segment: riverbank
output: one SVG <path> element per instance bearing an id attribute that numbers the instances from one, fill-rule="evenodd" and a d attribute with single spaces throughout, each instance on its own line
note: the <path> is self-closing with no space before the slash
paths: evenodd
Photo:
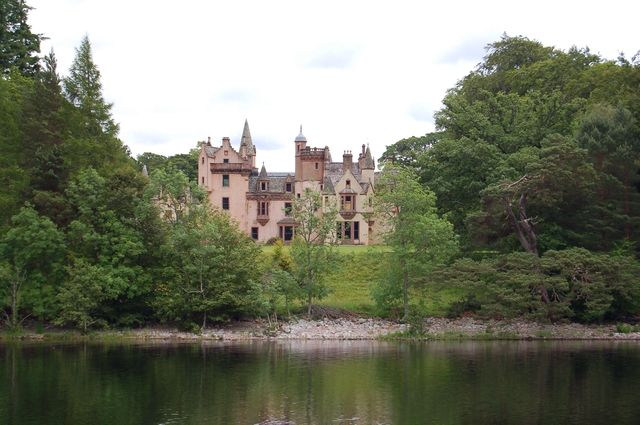
<path id="1" fill-rule="evenodd" d="M 490 340 L 513 339 L 548 339 L 561 340 L 574 339 L 597 340 L 640 340 L 640 332 L 620 332 L 615 324 L 599 325 L 584 325 L 575 323 L 557 324 L 546 324 L 517 320 L 483 320 L 466 317 L 457 319 L 433 318 L 425 319 L 422 331 L 417 336 L 409 334 L 409 326 L 394 321 L 372 318 L 327 319 L 317 320 L 296 319 L 280 322 L 276 325 L 261 320 L 233 322 L 223 326 L 208 328 L 200 333 L 190 333 L 171 328 L 148 328 L 118 331 L 96 331 L 85 337 L 74 331 L 61 331 L 55 330 L 38 333 L 26 330 L 23 334 L 8 336 L 3 334 L 2 339 L 48 340 L 65 339 L 164 341 L 186 341 L 219 340 L 228 341 L 272 339 L 279 340 L 342 340 L 411 339 L 438 340 L 471 339 Z"/>

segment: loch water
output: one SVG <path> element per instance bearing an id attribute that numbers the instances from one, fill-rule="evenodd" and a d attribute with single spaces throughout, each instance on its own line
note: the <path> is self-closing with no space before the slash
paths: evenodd
<path id="1" fill-rule="evenodd" d="M 640 341 L 459 341 L 406 343 L 367 341 L 257 341 L 237 343 L 212 342 L 175 344 L 171 343 L 73 343 L 0 343 L 0 424 L 62 424 L 95 425 L 154 424 L 531 424 L 640 424 Z"/>

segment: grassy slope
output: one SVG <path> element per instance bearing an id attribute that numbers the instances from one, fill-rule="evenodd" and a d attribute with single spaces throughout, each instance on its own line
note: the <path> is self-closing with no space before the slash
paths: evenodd
<path id="1" fill-rule="evenodd" d="M 383 246 L 337 246 L 339 259 L 333 271 L 327 278 L 327 284 L 331 291 L 330 295 L 316 303 L 325 306 L 339 308 L 362 314 L 375 315 L 379 313 L 371 296 L 371 288 L 383 277 L 387 254 L 390 248 Z M 445 315 L 449 304 L 459 298 L 453 290 L 437 290 L 433 288 L 427 288 L 419 293 L 415 291 L 412 298 L 416 303 L 422 298 L 422 308 L 426 315 L 437 316 Z M 265 246 L 262 251 L 268 255 L 273 251 L 273 247 Z"/>

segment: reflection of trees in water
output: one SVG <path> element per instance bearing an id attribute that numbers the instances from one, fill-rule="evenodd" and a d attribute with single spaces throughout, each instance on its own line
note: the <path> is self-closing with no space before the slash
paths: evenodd
<path id="1" fill-rule="evenodd" d="M 634 397 L 640 389 L 640 348 L 630 343 L 564 342 L 439 342 L 417 344 L 330 341 L 281 342 L 124 345 L 34 345 L 0 346 L 0 417 L 9 417 L 9 423 L 34 422 L 88 424 L 192 423 L 196 424 L 267 423 L 325 424 L 330 423 L 437 423 L 445 424 L 498 423 L 511 424 L 580 422 L 585 423 L 627 423 L 640 412 Z"/>

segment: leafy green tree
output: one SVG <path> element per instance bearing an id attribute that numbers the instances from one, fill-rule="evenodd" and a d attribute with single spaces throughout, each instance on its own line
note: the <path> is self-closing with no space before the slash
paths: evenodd
<path id="1" fill-rule="evenodd" d="M 167 159 L 165 156 L 149 152 L 144 152 L 146 153 L 141 154 L 136 157 L 137 164 L 139 169 L 142 170 L 145 165 L 149 173 L 153 172 L 157 169 L 164 168 L 166 164 Z"/>
<path id="2" fill-rule="evenodd" d="M 101 74 L 94 62 L 89 38 L 85 35 L 76 51 L 76 56 L 71 66 L 68 77 L 64 79 L 64 85 L 65 93 L 69 101 L 80 110 L 84 119 L 84 126 L 89 136 L 95 137 L 104 134 L 111 136 L 116 136 L 118 132 L 118 126 L 113 120 L 111 113 L 112 104 L 106 102 L 103 97 L 102 91 Z"/>
<path id="3" fill-rule="evenodd" d="M 273 251 L 269 257 L 269 263 L 263 274 L 263 289 L 270 313 L 277 319 L 277 308 L 280 302 L 283 301 L 288 315 L 290 315 L 290 306 L 293 301 L 302 297 L 301 289 L 293 275 L 293 260 L 290 255 L 285 249 L 283 241 L 278 239 L 273 246 Z"/>
<path id="4" fill-rule="evenodd" d="M 166 269 L 167 279 L 158 289 L 157 307 L 161 316 L 169 320 L 185 323 L 189 323 L 197 320 L 202 324 L 198 327 L 204 331 L 209 321 L 221 321 L 243 314 L 255 313 L 260 305 L 259 267 L 260 248 L 242 232 L 226 213 L 202 207 L 191 209 L 188 218 L 173 226 L 170 241 L 170 263 Z"/>
<path id="5" fill-rule="evenodd" d="M 397 274 L 393 278 L 402 289 L 403 320 L 407 320 L 409 316 L 410 294 L 410 287 L 418 282 L 424 282 L 428 274 L 436 267 L 450 260 L 458 251 L 457 239 L 451 223 L 437 215 L 435 203 L 435 195 L 420 184 L 415 173 L 408 168 L 387 164 L 377 183 L 378 214 L 382 215 L 384 226 L 388 226 L 384 241 L 392 248 L 392 263 L 397 265 Z"/>
<path id="6" fill-rule="evenodd" d="M 29 25 L 27 21 L 28 14 L 31 9 L 24 0 L 3 0 L 0 4 L 0 71 L 6 76 L 11 68 L 15 67 L 21 74 L 32 76 L 38 71 L 39 65 L 39 59 L 37 55 L 40 51 L 40 47 L 41 35 L 32 33 Z"/>
<path id="7" fill-rule="evenodd" d="M 301 298 L 307 305 L 307 315 L 311 316 L 313 299 L 323 299 L 328 293 L 328 289 L 325 283 L 326 274 L 330 271 L 335 260 L 334 246 L 335 242 L 334 236 L 337 212 L 335 205 L 330 204 L 323 207 L 321 193 L 306 188 L 301 197 L 295 199 L 292 205 L 291 216 L 296 223 L 295 237 L 291 247 L 291 254 L 293 261 L 293 275 L 301 289 Z"/>
<path id="8" fill-rule="evenodd" d="M 80 173 L 69 185 L 67 195 L 75 216 L 74 220 L 68 225 L 66 234 L 70 256 L 75 260 L 84 260 L 87 265 L 98 267 L 105 276 L 100 282 L 106 285 L 102 289 L 106 301 L 100 305 L 100 318 L 112 322 L 120 320 L 123 315 L 122 307 L 137 303 L 148 296 L 151 290 L 151 277 L 148 268 L 148 250 L 153 248 L 142 230 L 153 231 L 153 227 L 148 228 L 140 221 L 147 216 L 135 216 L 138 211 L 135 205 L 129 205 L 118 198 L 121 194 L 115 191 L 110 181 L 101 176 L 94 170 L 90 168 Z"/>
<path id="9" fill-rule="evenodd" d="M 175 224 L 185 220 L 191 208 L 196 205 L 201 204 L 205 197 L 203 189 L 199 186 L 195 180 L 190 180 L 183 172 L 172 167 L 155 169 L 151 172 L 149 184 L 145 190 L 145 194 L 146 198 L 153 201 L 160 209 L 163 216 L 166 220 Z"/>
<path id="10" fill-rule="evenodd" d="M 22 294 L 26 291 L 36 293 L 47 285 L 56 285 L 56 275 L 60 270 L 60 263 L 63 257 L 64 247 L 63 235 L 49 219 L 41 216 L 31 207 L 25 206 L 12 219 L 12 227 L 0 240 L 0 277 L 3 288 L 7 290 L 9 313 L 6 318 L 9 325 L 14 328 L 18 327 L 21 322 L 20 311 L 22 304 Z"/>
<path id="11" fill-rule="evenodd" d="M 519 317 L 546 321 L 575 320 L 582 322 L 600 322 L 604 320 L 627 320 L 637 314 L 640 308 L 640 289 L 637 284 L 637 277 L 640 272 L 640 263 L 630 255 L 613 255 L 591 252 L 580 247 L 564 250 L 549 250 L 541 257 L 525 252 L 504 254 L 478 261 L 464 258 L 434 273 L 434 280 L 445 288 L 458 288 L 465 296 L 454 305 L 455 313 L 472 312 L 482 317 L 514 318 Z M 549 299 L 543 300 L 539 295 L 539 284 L 544 286 Z"/>
<path id="12" fill-rule="evenodd" d="M 57 294 L 57 300 L 60 311 L 54 322 L 59 325 L 72 324 L 86 334 L 91 326 L 100 320 L 96 316 L 100 303 L 108 299 L 103 289 L 110 285 L 104 280 L 109 278 L 109 273 L 100 266 L 88 264 L 85 260 L 78 260 L 74 265 L 68 268 L 68 277 Z"/>

